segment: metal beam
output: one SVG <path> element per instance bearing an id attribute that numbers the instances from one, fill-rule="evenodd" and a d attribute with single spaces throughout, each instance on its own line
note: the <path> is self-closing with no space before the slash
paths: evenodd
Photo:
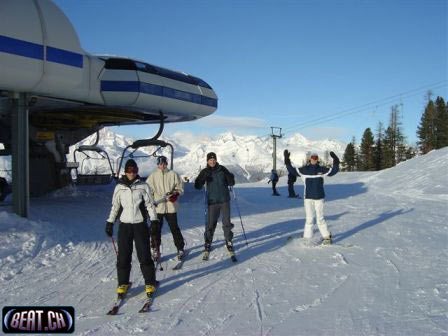
<path id="1" fill-rule="evenodd" d="M 282 128 L 276 127 L 271 127 L 271 132 L 272 132 L 271 136 L 273 139 L 273 155 L 272 153 L 273 161 L 273 170 L 276 171 L 276 167 L 277 157 L 276 153 L 277 149 L 277 138 L 282 138 L 282 136 L 281 132 Z"/>
<path id="2" fill-rule="evenodd" d="M 12 185 L 13 211 L 18 215 L 22 217 L 28 217 L 29 211 L 29 123 L 28 114 L 29 114 L 27 93 L 12 93 L 12 126 L 11 142 L 12 144 Z"/>

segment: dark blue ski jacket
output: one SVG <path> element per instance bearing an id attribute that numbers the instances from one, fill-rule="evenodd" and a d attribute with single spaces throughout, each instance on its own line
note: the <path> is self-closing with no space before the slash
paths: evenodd
<path id="1" fill-rule="evenodd" d="M 339 162 L 333 163 L 332 168 L 323 167 L 318 164 L 313 165 L 310 163 L 298 169 L 293 167 L 289 161 L 286 165 L 289 174 L 293 176 L 300 176 L 304 182 L 304 198 L 309 199 L 314 199 L 316 200 L 325 198 L 324 185 L 324 177 L 328 176 L 332 176 L 336 174 L 339 170 Z"/>
<path id="2" fill-rule="evenodd" d="M 195 181 L 195 188 L 199 190 L 203 188 L 204 184 L 207 183 L 207 191 L 208 203 L 209 205 L 228 202 L 230 200 L 229 187 L 234 185 L 235 183 L 234 175 L 227 170 L 227 168 L 217 163 L 215 167 L 208 166 L 201 171 Z"/>

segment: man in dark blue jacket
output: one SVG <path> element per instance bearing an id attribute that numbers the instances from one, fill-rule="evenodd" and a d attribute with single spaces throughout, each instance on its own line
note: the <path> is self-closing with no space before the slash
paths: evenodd
<path id="1" fill-rule="evenodd" d="M 268 185 L 271 181 L 272 183 L 272 189 L 273 193 L 272 196 L 280 196 L 276 189 L 276 184 L 278 183 L 279 179 L 279 177 L 277 171 L 273 169 L 272 171 L 271 169 L 271 175 L 269 180 L 268 181 Z"/>
<path id="2" fill-rule="evenodd" d="M 319 230 L 323 238 L 323 244 L 332 244 L 331 236 L 326 223 L 323 210 L 325 194 L 324 189 L 324 177 L 335 175 L 339 170 L 339 160 L 334 152 L 329 152 L 333 160 L 333 166 L 330 168 L 320 166 L 318 160 L 318 155 L 314 153 L 311 155 L 308 164 L 298 169 L 298 170 L 291 165 L 289 150 L 284 150 L 284 156 L 285 164 L 290 175 L 296 176 L 300 176 L 304 182 L 304 201 L 306 220 L 303 237 L 306 239 L 311 239 L 313 235 L 313 225 L 314 213 L 316 214 L 317 224 Z"/>
<path id="3" fill-rule="evenodd" d="M 202 170 L 201 171 L 195 181 L 195 188 L 200 190 L 207 182 L 207 197 L 208 209 L 207 213 L 208 217 L 207 222 L 207 226 L 204 234 L 205 244 L 205 251 L 209 253 L 212 243 L 214 234 L 219 216 L 222 212 L 222 221 L 224 234 L 226 241 L 226 245 L 229 252 L 233 252 L 232 237 L 233 239 L 232 225 L 230 221 L 230 201 L 229 186 L 233 186 L 235 184 L 234 175 L 227 170 L 224 166 L 220 165 L 217 161 L 215 153 L 211 152 L 207 154 L 207 167 Z"/>

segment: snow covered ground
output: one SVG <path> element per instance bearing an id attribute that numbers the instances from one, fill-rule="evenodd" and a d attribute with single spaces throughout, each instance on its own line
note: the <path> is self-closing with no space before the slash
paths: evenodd
<path id="1" fill-rule="evenodd" d="M 22 219 L 12 214 L 8 208 L 0 207 L 0 305 L 72 305 L 76 309 L 76 335 L 364 335 L 448 335 L 448 147 L 405 162 L 394 168 L 380 172 L 342 173 L 326 180 L 326 217 L 336 245 L 329 247 L 304 247 L 300 239 L 286 240 L 291 235 L 297 237 L 303 231 L 304 219 L 303 200 L 286 198 L 286 179 L 282 178 L 280 184 L 281 197 L 273 197 L 266 181 L 239 185 L 235 188 L 249 245 L 245 244 L 236 207 L 232 208 L 238 263 L 232 264 L 224 250 L 222 230 L 218 227 L 210 261 L 201 261 L 204 220 L 203 194 L 188 187 L 182 202 L 179 221 L 191 252 L 181 271 L 171 271 L 175 249 L 166 223 L 163 238 L 164 270 L 157 273 L 161 285 L 151 313 L 137 314 L 143 299 L 143 280 L 135 258 L 131 278 L 135 284 L 119 316 L 104 316 L 112 302 L 116 285 L 115 255 L 111 242 L 104 233 L 105 220 L 110 208 L 112 186 L 100 187 L 69 188 L 38 199 L 32 199 L 30 220 Z M 300 183 L 295 188 L 302 195 L 302 187 Z"/>

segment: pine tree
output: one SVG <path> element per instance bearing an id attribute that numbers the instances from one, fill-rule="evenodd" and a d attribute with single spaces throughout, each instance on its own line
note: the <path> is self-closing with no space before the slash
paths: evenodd
<path id="1" fill-rule="evenodd" d="M 421 118 L 420 124 L 417 129 L 418 145 L 421 152 L 425 154 L 437 147 L 436 128 L 436 108 L 434 102 L 430 99 L 427 105 Z"/>
<path id="2" fill-rule="evenodd" d="M 405 152 L 406 150 L 405 137 L 402 130 L 398 105 L 393 105 L 391 109 L 390 120 L 388 128 L 386 130 L 384 140 L 384 150 L 383 148 L 385 168 L 396 166 L 395 165 L 398 163 L 405 160 Z"/>
<path id="3" fill-rule="evenodd" d="M 360 162 L 359 149 L 356 143 L 356 138 L 354 137 L 352 138 L 352 142 L 354 149 L 354 162 L 355 160 L 354 169 L 355 171 L 359 171 L 360 169 Z"/>
<path id="4" fill-rule="evenodd" d="M 444 99 L 438 96 L 435 103 L 436 113 L 435 127 L 436 137 L 436 149 L 442 148 L 448 145 L 448 107 L 445 103 Z"/>
<path id="5" fill-rule="evenodd" d="M 355 148 L 353 143 L 349 143 L 346 147 L 343 158 L 343 163 L 344 161 L 346 171 L 353 171 L 355 167 Z"/>
<path id="6" fill-rule="evenodd" d="M 396 164 L 394 149 L 394 137 L 392 129 L 390 125 L 386 130 L 384 135 L 383 148 L 383 164 L 384 162 L 383 168 L 389 168 L 395 166 Z"/>
<path id="7" fill-rule="evenodd" d="M 379 122 L 376 133 L 376 139 L 373 156 L 373 161 L 374 169 L 378 171 L 383 169 L 384 167 L 384 155 L 383 150 L 384 150 L 383 146 L 384 136 L 384 128 L 382 122 Z"/>
<path id="8" fill-rule="evenodd" d="M 361 142 L 360 149 L 360 170 L 365 171 L 373 170 L 374 168 L 374 159 L 373 152 L 374 142 L 374 138 L 370 128 L 367 128 L 364 132 Z"/>

